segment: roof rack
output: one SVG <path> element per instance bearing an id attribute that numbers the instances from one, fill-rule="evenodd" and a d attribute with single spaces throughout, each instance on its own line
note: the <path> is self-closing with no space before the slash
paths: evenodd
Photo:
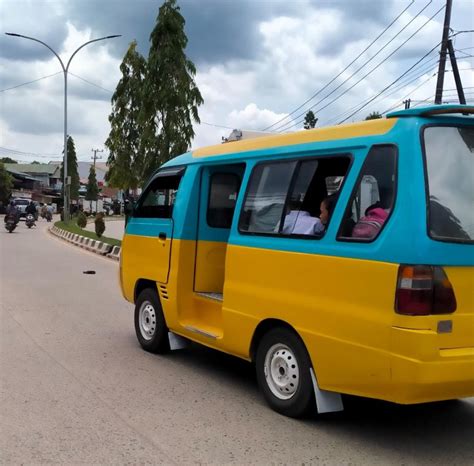
<path id="1" fill-rule="evenodd" d="M 462 115 L 474 114 L 474 106 L 470 105 L 456 104 L 446 104 L 444 105 L 433 105 L 425 107 L 419 107 L 410 109 L 391 112 L 387 114 L 387 118 L 401 117 L 420 116 L 424 117 L 437 115 L 448 114 L 464 114 Z"/>

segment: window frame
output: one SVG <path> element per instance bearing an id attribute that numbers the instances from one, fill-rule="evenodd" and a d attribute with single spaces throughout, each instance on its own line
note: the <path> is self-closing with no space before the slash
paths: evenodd
<path id="1" fill-rule="evenodd" d="M 160 169 L 157 173 L 152 176 L 144 189 L 142 193 L 139 197 L 133 209 L 131 217 L 134 218 L 141 218 L 164 219 L 172 219 L 174 211 L 174 205 L 171 215 L 168 217 L 143 217 L 137 215 L 137 210 L 141 207 L 145 197 L 148 193 L 151 186 L 158 178 L 162 178 L 168 176 L 176 176 L 180 175 L 180 178 L 177 190 L 178 192 L 180 186 L 186 170 L 186 166 L 179 166 L 175 167 L 167 167 Z"/>
<path id="2" fill-rule="evenodd" d="M 431 240 L 444 243 L 465 244 L 474 244 L 474 239 L 461 239 L 432 237 L 430 229 L 430 206 L 429 208 L 430 201 L 429 184 L 426 149 L 424 134 L 425 130 L 430 127 L 461 127 L 472 128 L 473 125 L 457 123 L 429 123 L 420 127 L 420 138 L 422 157 L 423 162 L 425 199 L 426 219 L 426 231 L 427 235 Z"/>
<path id="3" fill-rule="evenodd" d="M 224 230 L 230 230 L 235 215 L 235 211 L 237 204 L 238 196 L 240 192 L 240 189 L 242 185 L 242 178 L 239 174 L 231 172 L 223 171 L 216 171 L 210 175 L 209 180 L 209 186 L 207 199 L 206 212 L 206 223 L 209 228 L 219 229 Z M 211 191 L 213 178 L 218 175 L 230 175 L 235 177 L 238 181 L 238 189 L 234 207 L 234 212 L 232 218 L 231 224 L 227 227 L 223 227 L 211 225 L 209 221 L 209 210 L 211 198 Z"/>
<path id="4" fill-rule="evenodd" d="M 336 241 L 340 242 L 357 243 L 371 243 L 377 240 L 380 236 L 385 227 L 389 222 L 397 203 L 398 193 L 399 161 L 399 146 L 395 143 L 383 143 L 377 144 L 377 143 L 370 146 L 368 150 L 363 163 L 359 172 L 355 183 L 351 191 L 348 202 L 344 211 L 336 236 Z M 371 238 L 362 238 L 341 236 L 341 231 L 343 227 L 343 221 L 347 216 L 348 211 L 352 208 L 352 203 L 354 199 L 362 180 L 369 155 L 374 147 L 393 147 L 395 150 L 395 161 L 394 165 L 395 171 L 393 198 L 391 209 L 385 221 L 375 237 Z"/>
<path id="5" fill-rule="evenodd" d="M 239 233 L 243 235 L 255 236 L 311 240 L 319 240 L 326 236 L 326 233 L 331 222 L 331 218 L 323 234 L 319 235 L 285 234 L 278 232 L 252 232 L 241 230 L 241 223 L 244 212 L 245 202 L 247 198 L 249 189 L 254 177 L 256 168 L 261 165 L 267 165 L 271 164 L 296 162 L 290 181 L 287 193 L 286 192 L 284 207 L 280 221 L 280 225 L 283 218 L 283 213 L 288 202 L 290 194 L 295 186 L 297 176 L 302 162 L 316 160 L 316 161 L 333 159 L 346 157 L 349 161 L 346 173 L 338 191 L 341 194 L 347 180 L 348 175 L 352 168 L 354 157 L 352 152 L 343 152 L 329 155 L 313 155 L 297 157 L 292 157 L 288 159 L 266 159 L 258 162 L 251 168 L 251 172 L 247 184 L 241 206 L 237 228 Z M 336 205 L 339 199 L 339 194 Z"/>

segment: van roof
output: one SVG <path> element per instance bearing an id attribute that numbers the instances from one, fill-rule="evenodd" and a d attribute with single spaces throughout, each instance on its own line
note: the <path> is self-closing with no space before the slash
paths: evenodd
<path id="1" fill-rule="evenodd" d="M 442 105 L 433 105 L 392 112 L 385 118 L 363 121 L 347 124 L 317 128 L 289 133 L 277 134 L 251 139 L 237 141 L 200 148 L 168 161 L 164 166 L 173 166 L 191 163 L 193 159 L 217 156 L 235 155 L 241 153 L 302 144 L 382 135 L 387 133 L 393 128 L 400 117 L 429 117 L 441 114 L 474 114 L 474 106 L 444 104 Z"/>

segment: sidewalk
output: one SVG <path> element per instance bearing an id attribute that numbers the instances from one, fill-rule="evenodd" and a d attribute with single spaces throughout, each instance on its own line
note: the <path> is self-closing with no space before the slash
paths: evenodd
<path id="1" fill-rule="evenodd" d="M 118 219 L 108 221 L 105 217 L 105 224 L 106 228 L 104 234 L 104 236 L 111 238 L 122 240 L 124 232 L 125 222 L 123 219 L 118 220 Z M 94 232 L 95 228 L 94 222 L 90 222 L 92 223 L 88 223 L 85 229 Z"/>

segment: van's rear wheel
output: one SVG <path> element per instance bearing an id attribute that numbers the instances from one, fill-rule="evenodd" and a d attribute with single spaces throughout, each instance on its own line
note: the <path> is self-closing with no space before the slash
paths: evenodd
<path id="1" fill-rule="evenodd" d="M 275 328 L 264 335 L 257 349 L 256 362 L 257 379 L 261 390 L 268 404 L 276 411 L 286 416 L 298 418 L 307 415 L 311 410 L 315 413 L 314 393 L 310 373 L 310 360 L 303 343 L 295 333 L 285 328 Z"/>
<path id="2" fill-rule="evenodd" d="M 163 353 L 169 350 L 168 331 L 157 292 L 149 288 L 142 291 L 137 298 L 135 305 L 135 315 L 134 319 L 137 338 L 141 346 L 147 351 L 153 353 Z"/>

